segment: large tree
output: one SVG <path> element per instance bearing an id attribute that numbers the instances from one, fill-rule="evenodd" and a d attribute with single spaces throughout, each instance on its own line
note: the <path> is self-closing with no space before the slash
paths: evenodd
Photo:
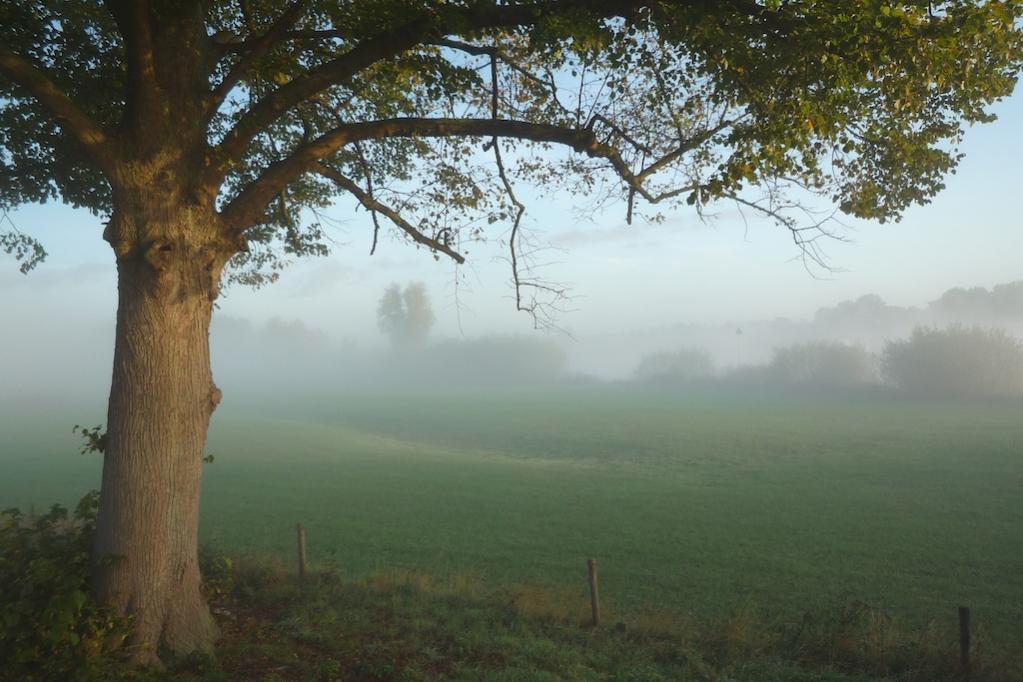
<path id="1" fill-rule="evenodd" d="M 532 277 L 522 259 L 518 184 L 576 191 L 596 203 L 619 196 L 625 216 L 659 217 L 652 206 L 688 205 L 699 211 L 722 200 L 772 216 L 812 258 L 816 240 L 830 230 L 818 215 L 801 213 L 808 197 L 820 194 L 846 214 L 887 221 L 934 195 L 955 165 L 964 124 L 991 120 L 987 105 L 1011 92 L 1021 60 L 1020 3 L 964 0 L 315 0 L 0 0 L 0 208 L 58 198 L 106 218 L 103 236 L 116 254 L 119 299 L 97 538 L 94 594 L 133 618 L 140 659 L 151 658 L 158 642 L 175 651 L 210 648 L 216 630 L 202 598 L 196 556 L 200 482 L 207 425 L 222 395 L 212 380 L 207 340 L 211 311 L 225 277 L 256 286 L 272 279 L 287 258 L 326 252 L 318 210 L 344 195 L 370 212 L 374 231 L 384 222 L 434 254 L 461 262 L 472 243 L 492 235 L 507 246 L 517 307 L 540 315 L 559 291 Z M 26 234 L 7 232 L 0 244 L 30 268 L 45 252 Z"/>

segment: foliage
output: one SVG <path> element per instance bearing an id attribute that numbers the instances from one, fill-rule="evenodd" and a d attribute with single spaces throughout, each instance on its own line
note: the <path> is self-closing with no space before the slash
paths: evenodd
<path id="1" fill-rule="evenodd" d="M 776 349 L 767 369 L 770 380 L 780 385 L 816 388 L 851 388 L 877 384 L 879 380 L 878 359 L 861 346 L 831 341 L 813 341 Z"/>
<path id="2" fill-rule="evenodd" d="M 5 211 L 0 217 L 0 226 L 5 222 L 9 224 L 11 229 L 5 232 L 0 232 L 0 248 L 8 254 L 13 255 L 16 260 L 21 262 L 19 269 L 22 274 L 27 274 L 46 258 L 47 254 L 41 243 L 34 238 L 17 230 Z"/>
<path id="3" fill-rule="evenodd" d="M 385 291 L 379 303 L 377 312 L 379 328 L 390 340 L 394 348 L 420 347 L 424 344 L 435 319 L 429 299 L 426 293 L 425 286 L 422 282 L 411 282 L 403 289 L 396 283 L 389 286 Z"/>
<path id="4" fill-rule="evenodd" d="M 683 349 L 675 352 L 658 352 L 644 356 L 634 371 L 634 376 L 638 381 L 674 383 L 708 378 L 713 376 L 715 370 L 713 361 L 708 352 L 697 349 Z"/>
<path id="5" fill-rule="evenodd" d="M 84 441 L 80 449 L 80 454 L 98 453 L 102 454 L 106 451 L 107 435 L 100 424 L 93 427 L 85 427 L 75 424 L 72 429 L 72 433 L 80 433 L 83 440 Z"/>
<path id="6" fill-rule="evenodd" d="M 201 573 L 203 580 L 203 588 L 210 601 L 216 603 L 222 603 L 229 599 L 235 589 L 234 561 L 231 557 L 215 553 L 207 546 L 201 546 L 198 553 Z"/>
<path id="7" fill-rule="evenodd" d="M 56 198 L 109 216 L 125 165 L 187 160 L 187 167 L 150 168 L 191 195 L 216 203 L 226 237 L 246 236 L 234 252 L 235 278 L 257 286 L 272 280 L 288 258 L 326 253 L 329 243 L 319 211 L 341 193 L 371 212 L 375 231 L 387 219 L 406 239 L 458 261 L 496 223 L 503 223 L 516 285 L 542 296 L 542 285 L 519 275 L 529 256 L 516 250 L 522 207 L 514 193 L 518 180 L 573 192 L 595 206 L 622 199 L 626 216 L 661 217 L 654 205 L 704 207 L 716 201 L 734 202 L 781 222 L 813 258 L 826 219 L 797 229 L 803 195 L 818 194 L 855 216 L 889 221 L 933 196 L 956 165 L 964 124 L 992 120 L 988 105 L 1012 92 L 1023 56 L 1020 2 L 831 0 L 810 2 L 650 2 L 375 0 L 371 2 L 305 2 L 285 9 L 273 2 L 152 2 L 138 8 L 73 1 L 0 1 L 0 157 L 0 208 Z"/>
<path id="8" fill-rule="evenodd" d="M 127 624 L 90 600 L 87 587 L 98 494 L 94 492 L 81 499 L 72 516 L 58 504 L 36 519 L 28 518 L 17 509 L 6 510 L 0 517 L 0 592 L 3 596 L 3 611 L 0 615 L 0 659 L 6 663 L 0 678 L 26 680 L 77 679 L 101 663 L 103 654 L 118 646 L 127 634 Z"/>
<path id="9" fill-rule="evenodd" d="M 953 325 L 944 329 L 923 327 L 917 327 L 908 339 L 887 342 L 883 351 L 881 365 L 883 375 L 889 383 L 908 393 L 938 397 L 1023 396 L 1023 342 L 1003 330 Z"/>

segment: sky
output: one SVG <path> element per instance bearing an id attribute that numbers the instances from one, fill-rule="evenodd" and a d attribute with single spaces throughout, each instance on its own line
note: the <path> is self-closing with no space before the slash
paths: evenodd
<path id="1" fill-rule="evenodd" d="M 954 286 L 988 286 L 1023 278 L 1023 220 L 1020 215 L 1018 162 L 1023 156 L 1023 92 L 994 106 L 999 121 L 967 130 L 962 150 L 966 156 L 945 189 L 930 205 L 910 209 L 900 223 L 885 224 L 848 220 L 847 242 L 826 245 L 831 271 L 807 272 L 786 230 L 754 220 L 747 226 L 736 212 L 727 209 L 705 224 L 693 212 L 677 211 L 662 224 L 626 226 L 622 205 L 600 214 L 581 215 L 566 196 L 530 201 L 525 224 L 536 242 L 551 245 L 541 254 L 545 277 L 571 287 L 572 299 L 558 321 L 567 341 L 687 324 L 728 324 L 782 317 L 805 319 L 820 307 L 873 292 L 896 305 L 922 305 Z M 447 337 L 534 333 L 531 318 L 515 310 L 507 261 L 496 245 L 471 254 L 461 270 L 393 236 L 384 236 L 375 256 L 369 256 L 371 230 L 365 214 L 344 202 L 328 213 L 340 226 L 329 233 L 335 245 L 331 256 L 300 261 L 284 272 L 280 282 L 258 292 L 235 287 L 221 300 L 218 315 L 247 318 L 258 324 L 274 318 L 297 320 L 340 341 L 371 346 L 382 341 L 376 323 L 376 305 L 385 287 L 392 282 L 424 281 L 438 315 L 434 334 Z M 117 289 L 112 254 L 101 238 L 101 219 L 56 203 L 21 208 L 9 214 L 17 228 L 40 239 L 50 254 L 46 262 L 28 275 L 21 275 L 13 258 L 0 252 L 0 319 L 9 329 L 0 336 L 0 352 L 10 353 L 26 346 L 61 346 L 79 330 L 101 330 L 112 338 Z"/>

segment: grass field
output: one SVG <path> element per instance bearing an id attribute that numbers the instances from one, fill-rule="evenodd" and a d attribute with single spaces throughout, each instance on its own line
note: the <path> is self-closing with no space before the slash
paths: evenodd
<path id="1" fill-rule="evenodd" d="M 291 558 L 296 521 L 306 524 L 310 561 L 354 578 L 402 570 L 549 595 L 586 608 L 585 559 L 594 556 L 600 565 L 602 595 L 610 621 L 645 611 L 674 612 L 700 621 L 748 611 L 763 620 L 789 621 L 860 602 L 885 611 L 904 628 L 954 630 L 956 605 L 971 604 L 984 646 L 1001 657 L 1020 655 L 1023 625 L 1023 407 L 1019 403 L 960 404 L 914 403 L 877 398 L 705 396 L 699 399 L 665 393 L 583 388 L 542 395 L 506 394 L 301 399 L 282 409 L 222 410 L 211 432 L 209 451 L 216 456 L 204 479 L 202 538 L 217 552 Z M 8 417 L 0 457 L 0 507 L 70 501 L 99 483 L 97 456 L 79 456 L 70 424 L 90 417 L 56 414 Z"/>

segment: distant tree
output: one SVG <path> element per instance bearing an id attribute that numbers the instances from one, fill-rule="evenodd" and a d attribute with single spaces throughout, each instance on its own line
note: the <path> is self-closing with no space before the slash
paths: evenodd
<path id="1" fill-rule="evenodd" d="M 1004 330 L 952 325 L 945 329 L 917 327 L 908 339 L 887 342 L 882 354 L 881 367 L 883 376 L 888 383 L 908 393 L 936 397 L 1023 396 L 1023 343 Z"/>
<path id="2" fill-rule="evenodd" d="M 866 331 L 886 336 L 892 336 L 903 333 L 916 321 L 920 311 L 913 309 L 889 305 L 877 294 L 868 294 L 853 300 L 843 301 L 834 306 L 818 309 L 813 318 L 814 324 L 821 336 L 836 338 L 848 338 L 852 335 L 861 334 Z"/>
<path id="3" fill-rule="evenodd" d="M 714 363 L 711 357 L 706 351 L 698 349 L 683 349 L 676 351 L 668 351 L 651 353 L 642 357 L 634 372 L 634 377 L 637 381 L 664 383 L 678 383 L 711 377 L 714 373 L 715 369 Z"/>
<path id="4" fill-rule="evenodd" d="M 994 286 L 991 292 L 993 313 L 1002 319 L 1007 320 L 1012 320 L 1018 323 L 1023 321 L 1023 281 L 1015 281 Z"/>
<path id="5" fill-rule="evenodd" d="M 878 358 L 861 346 L 831 341 L 813 341 L 776 349 L 768 366 L 766 375 L 769 381 L 783 385 L 818 388 L 850 388 L 879 383 Z"/>
<path id="6" fill-rule="evenodd" d="M 385 289 L 385 290 L 378 304 L 377 313 L 379 330 L 391 340 L 392 345 L 397 345 L 396 340 L 401 334 L 404 321 L 404 304 L 400 285 L 393 283 Z"/>
<path id="7" fill-rule="evenodd" d="M 411 282 L 402 290 L 398 284 L 391 284 L 385 291 L 378 306 L 378 322 L 380 330 L 389 337 L 392 347 L 405 349 L 423 346 L 435 320 L 425 286 L 422 282 Z"/>
<path id="8" fill-rule="evenodd" d="M 945 322 L 1010 324 L 1023 322 L 1023 280 L 994 286 L 990 291 L 982 287 L 948 289 L 939 299 L 930 304 L 929 311 Z"/>

